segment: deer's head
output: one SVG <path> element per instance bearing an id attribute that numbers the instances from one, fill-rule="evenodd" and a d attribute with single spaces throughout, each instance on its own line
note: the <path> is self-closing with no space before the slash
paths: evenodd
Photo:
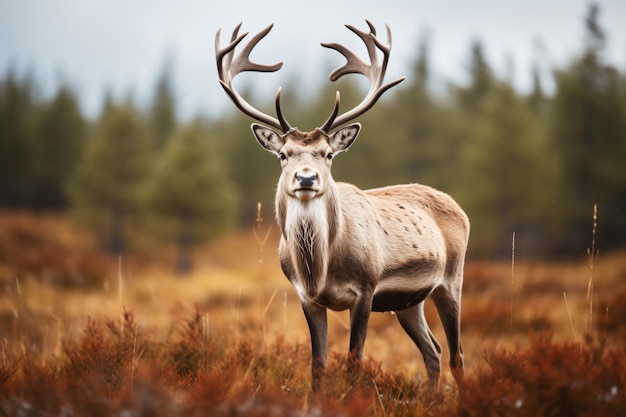
<path id="1" fill-rule="evenodd" d="M 307 201 L 324 194 L 332 179 L 330 172 L 332 161 L 335 155 L 347 149 L 355 141 L 360 129 L 360 124 L 353 124 L 343 128 L 329 135 L 320 129 L 305 133 L 293 129 L 283 135 L 270 128 L 257 124 L 252 124 L 252 130 L 257 140 L 264 148 L 277 156 L 281 162 L 282 172 L 278 188 L 289 196 L 303 201 Z"/>
<path id="2" fill-rule="evenodd" d="M 238 35 L 241 24 L 236 27 L 232 34 L 230 44 L 222 48 L 220 44 L 220 29 L 216 36 L 216 52 L 217 66 L 220 83 L 235 105 L 244 113 L 272 128 L 257 124 L 252 125 L 254 136 L 261 145 L 280 159 L 282 170 L 278 191 L 304 202 L 323 195 L 332 181 L 330 169 L 334 156 L 350 147 L 358 135 L 361 127 L 358 123 L 335 129 L 363 114 L 372 107 L 385 91 L 403 81 L 404 77 L 385 84 L 383 82 L 391 48 L 391 32 L 387 25 L 387 44 L 383 44 L 376 38 L 376 31 L 371 22 L 366 20 L 370 32 L 361 31 L 350 25 L 345 26 L 360 37 L 365 44 L 370 58 L 370 64 L 366 63 L 344 46 L 334 43 L 322 43 L 322 46 L 337 50 L 346 58 L 347 62 L 330 75 L 330 80 L 335 81 L 344 75 L 352 73 L 362 74 L 370 80 L 371 84 L 370 90 L 361 103 L 351 110 L 338 116 L 340 100 L 340 95 L 337 91 L 334 107 L 330 115 L 323 125 L 308 133 L 302 132 L 290 125 L 283 114 L 280 103 L 281 90 L 279 87 L 275 100 L 277 119 L 254 108 L 237 93 L 232 84 L 234 77 L 243 71 L 273 72 L 279 70 L 283 64 L 263 65 L 251 62 L 249 58 L 250 53 L 259 41 L 269 33 L 273 25 L 269 26 L 255 36 L 250 41 L 235 58 L 234 49 L 249 33 Z M 378 49 L 384 55 L 381 63 L 378 57 Z"/>

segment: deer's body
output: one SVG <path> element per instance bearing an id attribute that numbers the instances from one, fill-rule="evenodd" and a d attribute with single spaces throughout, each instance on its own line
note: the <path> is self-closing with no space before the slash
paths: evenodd
<path id="1" fill-rule="evenodd" d="M 289 201 L 282 192 L 276 198 L 277 218 L 282 234 L 279 252 L 282 269 L 296 288 L 302 302 L 312 302 L 337 311 L 351 309 L 365 297 L 372 296 L 372 311 L 400 311 L 419 303 L 436 288 L 444 285 L 460 288 L 462 281 L 462 270 L 470 223 L 464 213 L 448 195 L 427 186 L 417 184 L 393 186 L 363 191 L 348 183 L 335 183 L 332 191 L 325 196 L 304 203 L 299 200 Z"/>
<path id="2" fill-rule="evenodd" d="M 333 81 L 348 73 L 361 73 L 373 81 L 368 95 L 356 108 L 338 117 L 339 93 L 332 114 L 322 126 L 309 133 L 292 128 L 283 116 L 280 106 L 280 89 L 276 96 L 277 119 L 256 110 L 233 89 L 232 80 L 241 71 L 277 71 L 282 64 L 268 66 L 249 62 L 249 54 L 253 47 L 271 30 L 270 26 L 255 36 L 235 59 L 233 50 L 247 34 L 238 35 L 239 26 L 234 31 L 229 46 L 219 47 L 219 31 L 216 41 L 218 72 L 221 84 L 233 101 L 243 112 L 279 130 L 256 124 L 251 125 L 254 135 L 261 145 L 280 159 L 282 171 L 278 184 L 275 203 L 276 217 L 282 233 L 279 252 L 282 269 L 295 288 L 300 298 L 311 336 L 313 387 L 319 386 L 319 375 L 325 366 L 327 349 L 327 310 L 350 310 L 350 355 L 354 365 L 361 359 L 371 311 L 394 311 L 403 328 L 422 352 L 430 381 L 436 386 L 440 372 L 441 348 L 431 333 L 424 316 L 423 300 L 431 295 L 441 319 L 450 351 L 450 364 L 456 378 L 462 374 L 463 362 L 460 338 L 460 310 L 464 260 L 469 234 L 469 221 L 460 207 L 446 194 L 424 185 L 416 184 L 392 186 L 363 191 L 350 184 L 335 182 L 330 174 L 333 157 L 352 145 L 361 129 L 360 124 L 352 124 L 330 132 L 368 110 L 386 90 L 403 80 L 399 79 L 382 85 L 391 46 L 391 34 L 387 27 L 388 45 L 381 44 L 369 20 L 370 33 L 347 26 L 366 43 L 372 65 L 366 64 L 343 46 L 336 44 L 322 44 L 343 53 L 348 62 L 330 75 Z M 378 62 L 377 50 L 383 51 L 383 63 Z"/>

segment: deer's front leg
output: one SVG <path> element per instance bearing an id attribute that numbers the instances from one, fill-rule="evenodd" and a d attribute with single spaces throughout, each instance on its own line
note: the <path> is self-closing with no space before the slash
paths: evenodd
<path id="1" fill-rule="evenodd" d="M 360 298 L 350 310 L 350 347 L 349 370 L 354 371 L 359 365 L 362 357 L 365 339 L 366 337 L 369 319 L 371 311 L 373 298 L 373 294 L 367 293 L 360 297 Z"/>
<path id="2" fill-rule="evenodd" d="M 326 364 L 327 350 L 327 313 L 326 308 L 312 302 L 308 302 L 302 301 L 302 307 L 309 327 L 312 352 L 312 387 L 314 391 L 319 389 L 321 375 Z"/>

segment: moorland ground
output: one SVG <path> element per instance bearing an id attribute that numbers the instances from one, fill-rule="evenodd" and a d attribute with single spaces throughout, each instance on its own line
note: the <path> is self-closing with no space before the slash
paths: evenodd
<path id="1" fill-rule="evenodd" d="M 428 391 L 422 357 L 391 313 L 373 313 L 369 327 L 363 367 L 354 375 L 348 375 L 345 367 L 349 334 L 347 312 L 329 314 L 329 367 L 320 393 L 310 393 L 308 330 L 295 292 L 281 273 L 276 254 L 278 231 L 266 224 L 259 225 L 255 233 L 243 230 L 196 250 L 194 271 L 184 277 L 173 273 L 174 254 L 171 250 L 147 245 L 128 256 L 113 258 L 103 255 L 63 217 L 5 213 L 0 216 L 0 326 L 1 330 L 0 401 L 1 415 L 183 415 L 569 415 L 619 415 L 625 408 L 626 358 L 626 256 L 621 252 L 591 256 L 583 251 L 575 260 L 527 261 L 519 253 L 499 262 L 471 260 L 466 264 L 462 314 L 462 339 L 465 353 L 466 381 L 459 387 L 449 373 L 445 338 L 431 301 L 426 302 L 427 321 L 443 347 L 443 379 L 439 392 Z"/>

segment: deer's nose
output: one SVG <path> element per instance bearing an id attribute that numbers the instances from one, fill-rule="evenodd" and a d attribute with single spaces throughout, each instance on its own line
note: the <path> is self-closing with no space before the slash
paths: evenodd
<path id="1" fill-rule="evenodd" d="M 300 186 L 305 187 L 309 187 L 313 186 L 318 177 L 317 174 L 307 175 L 296 174 L 296 178 L 299 183 Z"/>

